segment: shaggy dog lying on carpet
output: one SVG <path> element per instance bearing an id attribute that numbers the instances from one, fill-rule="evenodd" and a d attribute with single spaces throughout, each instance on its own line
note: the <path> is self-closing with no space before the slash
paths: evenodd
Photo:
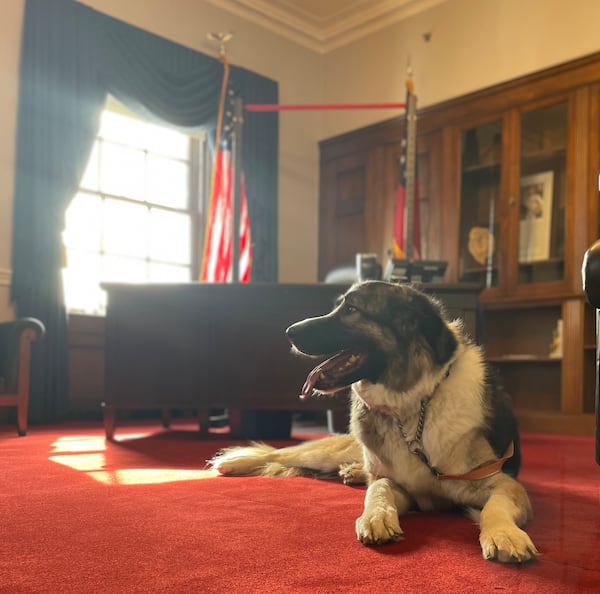
<path id="1" fill-rule="evenodd" d="M 518 430 L 508 396 L 499 388 L 479 348 L 463 332 L 461 321 L 448 321 L 440 304 L 412 286 L 368 280 L 349 289 L 329 314 L 295 323 L 286 330 L 294 349 L 305 356 L 329 356 L 310 373 L 303 388 L 302 397 L 335 393 L 351 385 L 351 418 L 349 435 L 336 435 L 277 450 L 259 443 L 222 450 L 209 463 L 225 475 L 289 476 L 338 472 L 346 483 L 367 482 L 363 513 L 356 521 L 357 539 L 371 546 L 396 541 L 403 536 L 398 517 L 412 510 L 442 510 L 461 507 L 479 522 L 483 557 L 504 562 L 525 562 L 536 556 L 537 550 L 522 526 L 531 516 L 531 507 L 525 488 L 515 479 L 520 463 Z"/>

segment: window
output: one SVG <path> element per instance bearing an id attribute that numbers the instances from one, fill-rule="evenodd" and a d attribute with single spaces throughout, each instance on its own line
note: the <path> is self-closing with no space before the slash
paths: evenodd
<path id="1" fill-rule="evenodd" d="M 198 277 L 202 225 L 200 218 L 204 185 L 204 162 L 206 155 L 204 139 L 194 138 L 170 128 L 148 123 L 126 114 L 106 109 L 102 114 L 100 128 L 78 192 L 67 209 L 64 239 L 68 264 L 64 272 L 65 298 L 69 312 L 96 314 L 104 314 L 107 296 L 100 286 L 100 282 L 185 282 Z"/>

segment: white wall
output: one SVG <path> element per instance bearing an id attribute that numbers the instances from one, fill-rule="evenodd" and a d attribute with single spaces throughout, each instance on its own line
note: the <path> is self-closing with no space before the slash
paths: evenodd
<path id="1" fill-rule="evenodd" d="M 404 79 L 409 52 L 420 106 L 428 105 L 599 50 L 600 1 L 586 0 L 451 0 L 323 57 L 287 41 L 266 30 L 246 22 L 200 0 L 85 0 L 86 5 L 208 54 L 214 51 L 206 40 L 206 32 L 229 31 L 236 33 L 228 51 L 232 62 L 279 81 L 281 102 L 359 101 L 403 101 Z M 284 113 L 280 116 L 279 251 L 280 281 L 316 281 L 317 273 L 318 184 L 318 140 L 394 116 L 388 111 Z M 0 282 L 0 320 L 10 316 L 8 288 L 14 169 L 14 144 L 18 82 L 18 57 L 24 0 L 5 0 L 0 9 Z M 421 35 L 430 31 L 432 39 L 427 44 Z"/>

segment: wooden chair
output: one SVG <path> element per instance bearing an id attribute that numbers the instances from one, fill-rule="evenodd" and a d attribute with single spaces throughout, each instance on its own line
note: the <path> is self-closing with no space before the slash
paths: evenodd
<path id="1" fill-rule="evenodd" d="M 17 407 L 17 429 L 19 437 L 26 435 L 28 415 L 31 343 L 42 337 L 45 331 L 43 324 L 39 320 L 32 318 L 22 318 L 18 320 L 0 323 L 0 407 Z"/>
<path id="2" fill-rule="evenodd" d="M 596 310 L 596 369 L 595 404 L 596 426 L 596 461 L 600 466 L 600 308 L 600 240 L 598 240 L 586 251 L 583 262 L 582 273 L 583 288 L 589 302 Z"/>

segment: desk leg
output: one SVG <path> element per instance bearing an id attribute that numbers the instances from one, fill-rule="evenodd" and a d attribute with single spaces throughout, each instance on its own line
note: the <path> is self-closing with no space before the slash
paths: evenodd
<path id="1" fill-rule="evenodd" d="M 328 431 L 331 433 L 349 433 L 349 424 L 350 418 L 348 409 L 327 409 L 327 419 Z"/>
<path id="2" fill-rule="evenodd" d="M 229 420 L 230 434 L 232 438 L 242 438 L 242 410 L 237 408 L 232 408 L 228 407 L 228 416 Z"/>
<path id="3" fill-rule="evenodd" d="M 104 426 L 106 439 L 113 441 L 116 427 L 116 411 L 114 406 L 103 404 L 102 403 L 103 409 Z"/>
<path id="4" fill-rule="evenodd" d="M 197 413 L 197 417 L 199 428 L 199 433 L 201 437 L 207 437 L 209 433 L 209 427 L 210 423 L 209 416 L 209 409 L 205 408 L 203 409 L 198 409 Z"/>

